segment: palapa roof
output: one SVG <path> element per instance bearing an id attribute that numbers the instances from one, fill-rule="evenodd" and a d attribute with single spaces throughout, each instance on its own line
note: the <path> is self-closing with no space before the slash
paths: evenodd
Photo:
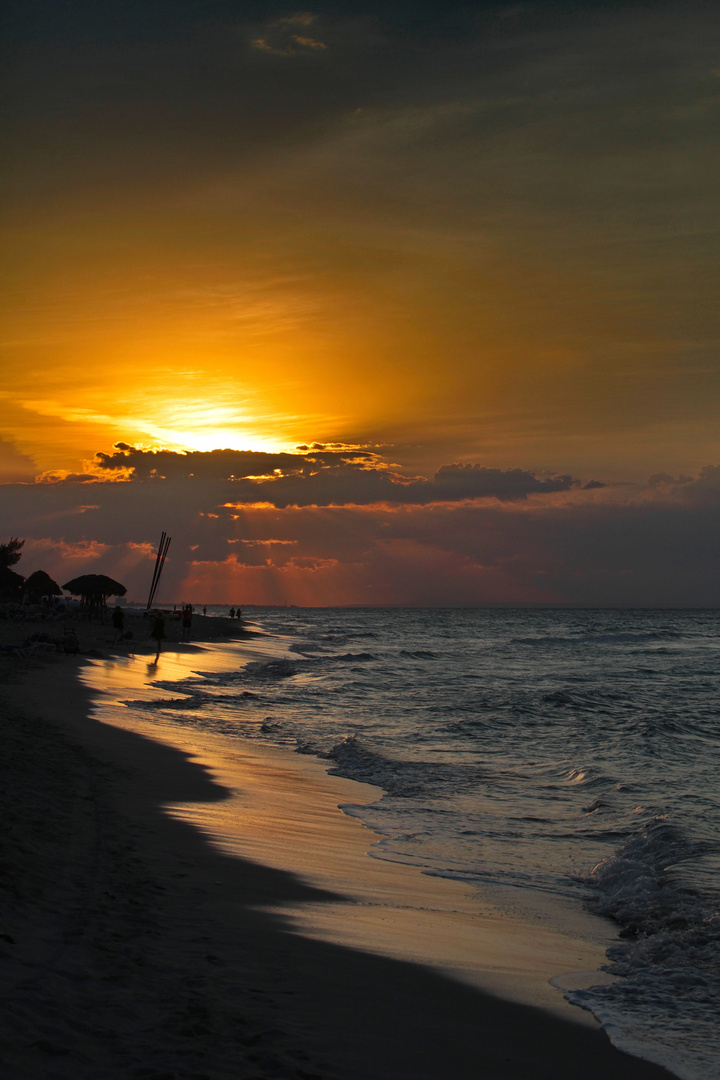
<path id="1" fill-rule="evenodd" d="M 98 574 L 87 574 L 76 578 L 63 585 L 63 589 L 77 596 L 124 596 L 127 591 L 126 587 L 106 575 Z"/>
<path id="2" fill-rule="evenodd" d="M 23 576 L 8 568 L 0 566 L 0 593 L 13 593 L 20 590 L 25 580 Z"/>
<path id="3" fill-rule="evenodd" d="M 58 596 L 62 595 L 62 589 L 45 571 L 39 570 L 29 575 L 24 584 L 23 588 L 26 593 L 39 596 Z"/>

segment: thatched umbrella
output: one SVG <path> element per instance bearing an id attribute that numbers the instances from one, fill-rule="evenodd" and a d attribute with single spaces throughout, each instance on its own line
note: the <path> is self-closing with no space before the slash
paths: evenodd
<path id="1" fill-rule="evenodd" d="M 65 584 L 62 588 L 76 596 L 80 596 L 82 605 L 91 615 L 95 612 L 102 614 L 108 596 L 123 596 L 127 593 L 126 587 L 105 575 L 89 574 L 78 577 Z"/>
<path id="2" fill-rule="evenodd" d="M 12 599 L 19 599 L 24 581 L 24 577 L 4 566 L 0 566 L 0 596 Z"/>
<path id="3" fill-rule="evenodd" d="M 39 600 L 44 597 L 62 596 L 62 591 L 58 584 L 44 571 L 38 570 L 31 574 L 24 583 L 23 590 L 32 600 Z"/>

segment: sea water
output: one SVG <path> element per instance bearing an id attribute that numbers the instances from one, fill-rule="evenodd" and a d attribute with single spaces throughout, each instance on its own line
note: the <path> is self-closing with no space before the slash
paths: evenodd
<path id="1" fill-rule="evenodd" d="M 416 866 L 419 872 L 459 879 L 529 918 L 588 907 L 612 926 L 615 940 L 607 955 L 607 971 L 619 977 L 612 983 L 568 993 L 569 1000 L 595 1014 L 618 1046 L 665 1065 L 685 1080 L 714 1080 L 720 1073 L 720 672 L 720 614 L 708 611 L 573 611 L 445 609 L 274 609 L 246 610 L 254 627 L 274 637 L 274 658 L 168 683 L 161 695 L 133 706 L 214 732 L 260 739 L 323 758 L 331 772 L 379 786 L 386 794 L 370 806 L 344 807 L 382 836 L 370 855 Z"/>

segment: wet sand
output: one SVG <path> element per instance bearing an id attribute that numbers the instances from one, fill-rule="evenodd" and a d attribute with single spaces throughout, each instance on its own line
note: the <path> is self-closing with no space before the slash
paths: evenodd
<path id="1" fill-rule="evenodd" d="M 669 1073 L 614 1050 L 600 1029 L 483 992 L 422 964 L 372 954 L 359 946 L 373 927 L 360 927 L 355 948 L 295 932 L 303 926 L 286 915 L 287 910 L 328 911 L 343 901 L 306 868 L 313 852 L 334 851 L 352 881 L 356 875 L 342 836 L 363 828 L 311 794 L 312 785 L 327 791 L 313 764 L 293 791 L 281 759 L 274 766 L 262 751 L 233 765 L 246 770 L 245 786 L 248 830 L 247 846 L 211 843 L 198 826 L 201 807 L 221 810 L 232 805 L 222 767 L 198 764 L 196 748 L 177 749 L 142 734 L 99 722 L 91 716 L 89 692 L 78 677 L 78 661 L 50 655 L 13 670 L 1 696 L 4 734 L 0 918 L 3 1011 L 0 1015 L 0 1067 L 4 1075 L 30 1077 L 344 1078 L 348 1080 L 521 1079 L 659 1080 Z M 302 858 L 285 860 L 283 852 L 300 846 L 279 832 L 293 802 L 306 841 Z M 279 812 L 278 785 L 285 790 L 285 810 Z M 303 816 L 314 798 L 322 812 Z M 503 962 L 488 956 L 488 969 Z"/>

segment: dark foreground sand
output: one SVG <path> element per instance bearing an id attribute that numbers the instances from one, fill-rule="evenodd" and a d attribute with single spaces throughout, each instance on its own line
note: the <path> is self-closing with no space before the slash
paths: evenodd
<path id="1" fill-rule="evenodd" d="M 161 804 L 223 799 L 224 792 L 203 769 L 178 750 L 88 718 L 88 694 L 78 681 L 76 659 L 52 655 L 7 668 L 0 706 L 2 717 L 0 884 L 0 1076 L 11 1078 L 145 1078 L 234 1078 L 315 1078 L 353 1080 L 662 1080 L 666 1071 L 615 1051 L 600 1031 L 482 993 L 422 967 L 288 934 L 281 919 L 256 909 L 289 901 L 322 899 L 317 890 L 289 874 L 218 852 L 191 826 L 160 811 Z"/>

